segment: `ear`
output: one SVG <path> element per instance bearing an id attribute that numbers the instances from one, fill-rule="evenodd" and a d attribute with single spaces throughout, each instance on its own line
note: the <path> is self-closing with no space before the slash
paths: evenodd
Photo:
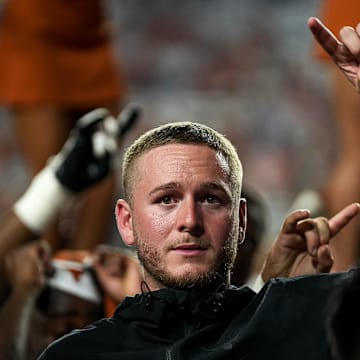
<path id="1" fill-rule="evenodd" d="M 245 240 L 245 236 L 247 223 L 247 205 L 245 197 L 240 199 L 239 212 L 239 244 L 240 244 Z"/>
<path id="2" fill-rule="evenodd" d="M 134 245 L 135 242 L 133 234 L 132 215 L 130 207 L 128 203 L 124 199 L 119 199 L 116 204 L 115 212 L 116 218 L 117 227 L 120 234 L 124 242 L 129 246 Z"/>

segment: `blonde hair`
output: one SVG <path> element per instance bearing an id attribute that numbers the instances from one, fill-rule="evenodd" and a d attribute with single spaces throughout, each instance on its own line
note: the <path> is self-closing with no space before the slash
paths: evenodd
<path id="1" fill-rule="evenodd" d="M 232 144 L 226 137 L 215 130 L 205 125 L 192 122 L 174 122 L 151 129 L 139 137 L 127 150 L 124 155 L 122 167 L 122 186 L 124 198 L 130 205 L 132 201 L 132 188 L 136 181 L 136 160 L 144 153 L 152 149 L 163 145 L 176 143 L 181 144 L 202 144 L 208 146 L 224 157 L 229 167 L 229 175 L 232 194 L 236 203 L 240 201 L 242 178 L 242 166 L 235 148 Z"/>

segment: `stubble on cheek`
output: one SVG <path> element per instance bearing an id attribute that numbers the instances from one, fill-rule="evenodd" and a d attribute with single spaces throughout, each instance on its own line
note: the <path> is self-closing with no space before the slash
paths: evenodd
<path id="1" fill-rule="evenodd" d="M 230 271 L 232 267 L 232 261 L 234 253 L 234 249 L 232 245 L 231 234 L 230 234 L 222 250 L 218 255 L 216 262 L 210 265 L 207 271 L 198 272 L 191 269 L 191 268 L 178 275 L 174 275 L 170 268 L 173 264 L 167 264 L 166 260 L 160 250 L 145 239 L 140 239 L 137 233 L 135 231 L 135 236 L 137 247 L 137 252 L 140 263 L 144 268 L 146 273 L 149 275 L 160 284 L 167 287 L 182 289 L 194 289 L 215 288 L 220 285 L 226 283 L 227 275 Z"/>
<path id="2" fill-rule="evenodd" d="M 145 241 L 138 238 L 138 236 L 135 236 L 137 247 L 137 253 L 139 260 L 141 264 L 147 272 L 151 275 L 159 271 L 163 268 L 163 260 L 160 251 L 156 248 Z"/>

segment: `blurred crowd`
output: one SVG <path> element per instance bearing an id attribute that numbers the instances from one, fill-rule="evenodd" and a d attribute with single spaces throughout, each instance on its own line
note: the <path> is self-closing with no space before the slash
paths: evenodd
<path id="1" fill-rule="evenodd" d="M 305 186 L 318 185 L 332 162 L 334 151 L 332 143 L 318 143 L 316 155 L 311 152 L 313 144 L 318 142 L 325 128 L 333 136 L 324 75 L 319 64 L 313 61 L 311 54 L 312 40 L 306 28 L 306 19 L 317 11 L 318 0 L 304 2 L 290 1 L 240 1 L 227 0 L 223 2 L 184 1 L 175 15 L 170 1 L 134 1 L 121 4 L 117 1 L 105 1 L 113 30 L 114 47 L 117 59 L 124 69 L 132 95 L 147 108 L 143 121 L 125 141 L 129 142 L 146 128 L 165 122 L 185 119 L 200 121 L 228 134 L 243 156 L 247 177 L 266 197 L 272 204 L 272 233 L 276 232 L 284 214 L 296 193 Z M 7 168 L 7 174 L 0 181 L 1 202 L 8 206 L 19 195 L 27 180 L 24 172 L 22 159 L 18 156 L 7 114 L 3 112 L 0 118 L 1 138 L 0 166 Z M 311 170 L 303 166 L 311 154 L 314 165 Z M 7 185 L 9 181 L 16 187 L 9 192 Z M 273 14 L 264 23 L 263 16 L 269 13 Z M 295 155 L 299 166 L 294 166 L 293 161 Z"/>

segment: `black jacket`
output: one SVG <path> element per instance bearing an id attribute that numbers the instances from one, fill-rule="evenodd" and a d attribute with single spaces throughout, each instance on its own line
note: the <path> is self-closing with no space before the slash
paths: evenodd
<path id="1" fill-rule="evenodd" d="M 170 360 L 181 359 L 191 360 L 239 359 L 313 360 L 330 359 L 324 328 L 325 307 L 329 293 L 339 280 L 346 275 L 340 273 L 309 276 L 290 279 L 272 279 L 257 295 L 247 287 L 231 287 L 224 291 L 212 294 L 195 293 L 170 289 L 164 289 L 127 298 L 118 308 L 112 318 L 101 320 L 82 330 L 76 330 L 50 345 L 39 359 L 88 359 Z"/>

